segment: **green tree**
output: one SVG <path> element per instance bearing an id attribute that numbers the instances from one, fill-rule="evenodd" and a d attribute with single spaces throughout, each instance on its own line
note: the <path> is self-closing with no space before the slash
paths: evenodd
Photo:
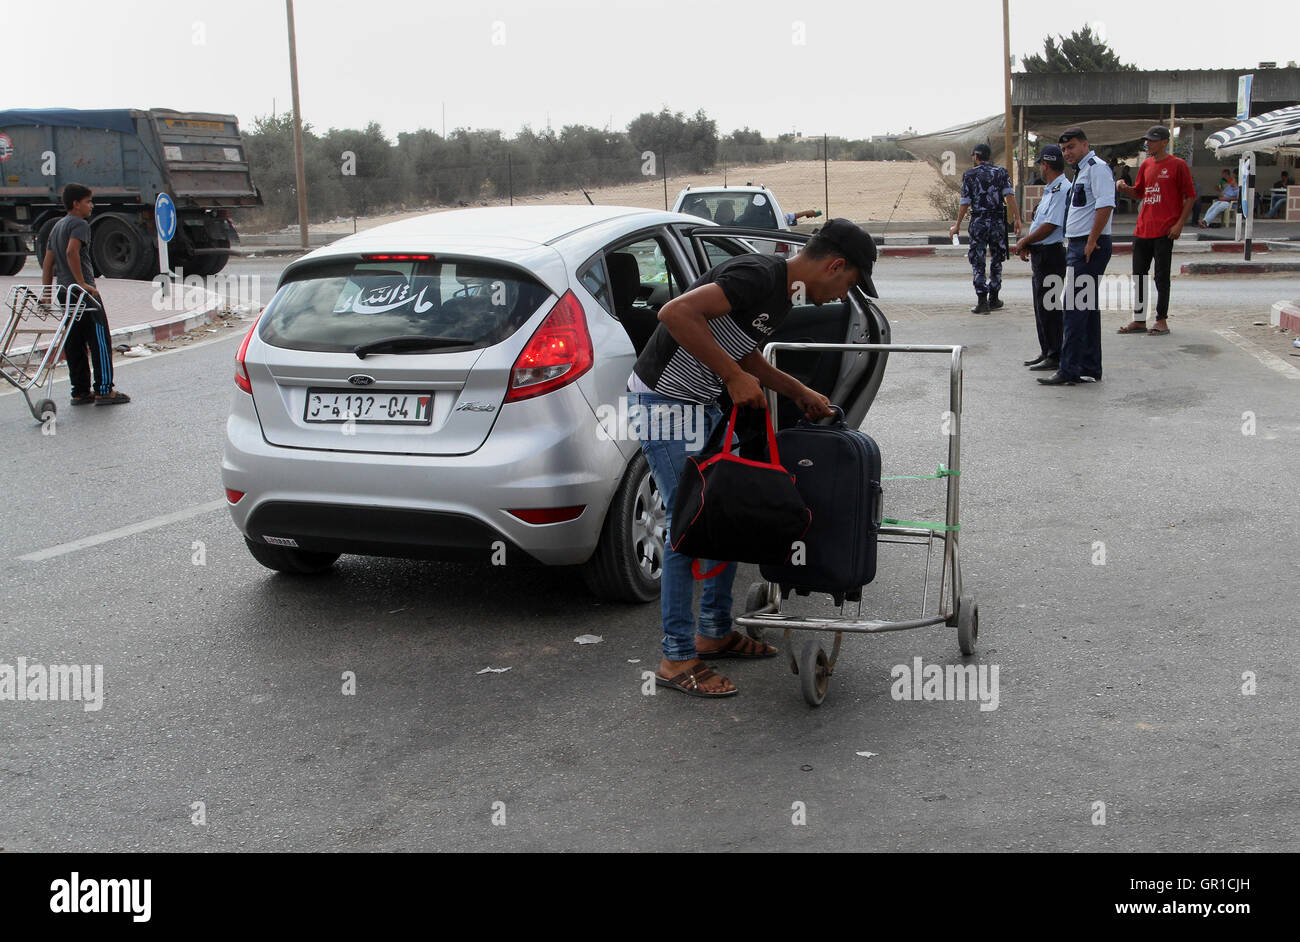
<path id="1" fill-rule="evenodd" d="M 718 143 L 716 123 L 701 109 L 688 120 L 682 112 L 672 112 L 665 107 L 657 114 L 648 112 L 640 115 L 629 124 L 626 135 L 638 153 L 652 151 L 662 160 L 667 156 L 669 172 L 700 172 L 712 167 L 716 160 Z"/>
<path id="2" fill-rule="evenodd" d="M 1086 25 L 1072 33 L 1068 38 L 1060 35 L 1045 37 L 1043 54 L 1032 54 L 1022 58 L 1021 63 L 1024 72 L 1030 73 L 1102 72 L 1137 71 L 1137 65 L 1123 63 L 1111 48 L 1092 31 L 1090 25 Z"/>

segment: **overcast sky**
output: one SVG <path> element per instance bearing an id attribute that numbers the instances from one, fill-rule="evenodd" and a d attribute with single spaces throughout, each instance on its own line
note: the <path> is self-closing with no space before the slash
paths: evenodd
<path id="1" fill-rule="evenodd" d="M 769 136 L 790 130 L 855 138 L 912 128 L 924 133 L 1003 110 L 1000 0 L 893 0 L 886 2 L 683 0 L 573 0 L 422 2 L 400 0 L 297 0 L 295 8 L 303 115 L 318 130 L 379 122 L 389 137 L 424 126 L 441 131 L 445 101 L 447 127 L 498 128 L 511 135 L 524 123 L 538 129 L 576 123 L 620 129 L 642 111 L 705 109 L 723 133 L 747 125 Z M 4 0 L 6 100 L 0 107 L 163 108 L 236 114 L 246 127 L 254 117 L 290 108 L 285 6 L 278 0 L 47 0 L 43 3 Z M 1216 68 L 1253 69 L 1261 61 L 1300 58 L 1300 16 L 1294 2 L 1250 2 L 1248 23 L 1233 20 L 1231 4 L 1122 2 L 1061 3 L 1011 0 L 1011 52 L 1018 57 L 1041 50 L 1044 36 L 1092 23 L 1125 61 L 1150 69 Z M 76 63 L 59 47 L 68 34 Z"/>

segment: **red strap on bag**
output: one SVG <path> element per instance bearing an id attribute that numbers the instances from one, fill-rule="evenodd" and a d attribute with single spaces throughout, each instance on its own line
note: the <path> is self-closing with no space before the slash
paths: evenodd
<path id="1" fill-rule="evenodd" d="M 701 572 L 701 561 L 695 558 L 692 562 L 692 572 L 694 579 L 698 581 L 712 578 L 719 574 L 729 563 L 726 561 L 719 562 L 713 567 L 706 572 Z"/>
<path id="2" fill-rule="evenodd" d="M 766 463 L 749 461 L 732 455 L 734 431 L 740 407 L 733 405 L 724 440 L 726 444 L 720 453 L 706 460 L 700 467 L 703 468 L 717 460 L 728 458 L 748 464 L 762 465 Z M 776 467 L 781 467 L 774 429 L 770 411 L 763 408 L 769 451 L 769 464 Z M 720 574 L 730 562 L 722 561 L 706 571 L 702 571 L 701 561 L 695 558 L 692 562 L 692 573 L 695 580 L 700 581 L 712 578 Z"/>
<path id="3" fill-rule="evenodd" d="M 776 465 L 781 465 L 770 411 L 765 408 L 763 410 L 769 449 L 769 463 Z M 732 440 L 740 406 L 733 406 L 726 433 L 724 453 L 730 453 L 732 449 Z"/>

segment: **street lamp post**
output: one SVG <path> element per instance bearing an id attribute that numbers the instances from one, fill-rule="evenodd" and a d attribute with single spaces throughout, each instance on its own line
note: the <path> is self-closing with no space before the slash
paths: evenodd
<path id="1" fill-rule="evenodd" d="M 301 246 L 305 249 L 309 248 L 305 170 L 302 134 L 302 124 L 297 71 L 293 0 L 286 0 L 286 4 L 294 129 L 294 143 L 296 167 L 296 179 Z"/>

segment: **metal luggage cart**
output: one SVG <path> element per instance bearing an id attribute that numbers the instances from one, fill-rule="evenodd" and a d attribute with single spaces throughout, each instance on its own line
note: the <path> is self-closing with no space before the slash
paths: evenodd
<path id="1" fill-rule="evenodd" d="M 978 633 L 978 606 L 974 597 L 963 592 L 959 555 L 960 420 L 962 403 L 962 346 L 936 345 L 790 343 L 770 343 L 764 349 L 764 357 L 775 366 L 775 355 L 780 350 L 938 354 L 947 354 L 951 359 L 948 459 L 933 478 L 946 480 L 946 509 L 944 523 L 885 519 L 879 530 L 880 542 L 921 545 L 926 546 L 926 565 L 920 613 L 916 619 L 901 621 L 863 619 L 860 599 L 855 617 L 846 615 L 842 604 L 839 617 L 805 617 L 781 613 L 781 586 L 764 581 L 752 584 L 747 594 L 743 614 L 734 621 L 752 637 L 760 640 L 765 629 L 782 629 L 788 646 L 793 631 L 834 632 L 833 646 L 829 658 L 818 639 L 805 640 L 797 652 L 790 647 L 791 670 L 798 675 L 805 700 L 814 707 L 822 703 L 846 633 L 866 634 L 940 626 L 956 627 L 958 646 L 963 655 L 973 654 Z M 927 614 L 932 551 L 936 542 L 942 542 L 942 561 L 936 613 Z M 768 391 L 769 409 L 774 419 L 777 414 L 775 393 Z"/>
<path id="2" fill-rule="evenodd" d="M 33 417 L 43 423 L 56 415 L 57 407 L 51 396 L 55 368 L 60 360 L 70 327 L 84 312 L 88 295 L 78 284 L 68 287 L 14 285 L 7 295 L 8 320 L 0 339 L 0 373 L 7 382 L 22 392 Z M 31 392 L 44 388 L 44 397 L 33 403 Z M 30 342 L 16 350 L 14 342 L 20 338 Z"/>

